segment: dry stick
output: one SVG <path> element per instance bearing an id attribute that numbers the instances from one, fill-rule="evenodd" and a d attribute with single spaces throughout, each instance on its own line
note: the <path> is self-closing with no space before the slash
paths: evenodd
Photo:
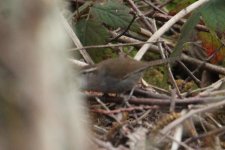
<path id="1" fill-rule="evenodd" d="M 169 111 L 172 113 L 175 112 L 175 105 L 176 105 L 175 101 L 176 97 L 175 91 L 173 88 L 171 91 L 171 102 Z"/>
<path id="2" fill-rule="evenodd" d="M 138 16 L 140 16 L 141 19 L 149 30 L 152 32 L 153 32 L 152 26 L 151 25 L 146 19 L 143 13 L 140 11 L 132 0 L 127 0 L 135 11 L 137 12 Z"/>
<path id="3" fill-rule="evenodd" d="M 225 131 L 225 127 L 221 127 L 223 128 L 216 129 L 212 131 L 210 131 L 204 134 L 202 134 L 196 137 L 192 137 L 184 141 L 186 144 L 187 142 L 187 144 L 202 138 L 204 138 L 208 136 L 211 136 L 217 134 L 224 133 Z"/>
<path id="4" fill-rule="evenodd" d="M 184 128 L 183 125 L 182 126 L 181 124 L 177 126 L 174 132 L 174 139 L 175 139 L 180 142 L 181 142 Z M 174 142 L 173 141 L 171 148 L 171 150 L 177 150 L 178 149 L 180 145 L 178 143 Z M 181 113 L 181 115 L 182 115 L 186 114 L 186 110 L 183 109 Z"/>
<path id="5" fill-rule="evenodd" d="M 224 95 L 225 94 L 225 90 L 219 90 L 217 91 L 212 91 L 208 93 L 200 94 L 200 96 L 205 96 L 203 97 L 211 96 Z"/>
<path id="6" fill-rule="evenodd" d="M 225 78 L 222 78 L 206 87 L 204 91 L 198 94 L 200 96 L 204 96 L 206 94 L 210 93 L 210 95 L 213 91 L 218 90 L 225 81 Z"/>
<path id="7" fill-rule="evenodd" d="M 207 118 L 208 121 L 211 120 L 210 122 L 211 122 L 217 126 L 215 127 L 219 127 L 220 128 L 224 126 L 218 122 L 213 116 L 208 113 L 207 113 L 205 114 L 208 119 Z M 207 123 L 208 126 L 208 122 Z M 214 128 L 213 127 L 213 129 L 214 129 Z"/>
<path id="8" fill-rule="evenodd" d="M 157 92 L 161 93 L 165 95 L 169 95 L 171 93 L 169 91 L 159 87 L 153 85 L 149 85 L 149 87 L 150 87 L 156 91 L 159 91 Z M 157 98 L 159 97 L 154 97 Z M 153 98 L 152 96 L 151 98 Z"/>
<path id="9" fill-rule="evenodd" d="M 183 116 L 170 123 L 170 124 L 165 127 L 164 128 L 161 132 L 164 134 L 168 133 L 170 131 L 175 127 L 182 123 L 184 121 L 190 118 L 194 115 L 196 114 L 210 111 L 218 107 L 220 107 L 224 105 L 225 105 L 225 99 L 221 100 L 223 101 L 213 103 L 209 105 L 204 107 L 205 108 L 195 109 L 197 110 L 192 110 Z"/>
<path id="10" fill-rule="evenodd" d="M 148 42 L 150 41 L 145 42 L 141 42 L 137 40 L 124 36 L 122 36 L 117 40 L 120 40 L 122 42 L 128 42 L 128 44 L 113 44 L 110 46 L 105 45 L 93 46 L 88 46 L 81 48 L 83 47 L 72 49 L 69 50 L 82 50 L 83 48 L 87 49 L 92 48 L 99 48 L 115 46 L 119 46 L 136 45 L 141 45 L 145 43 L 148 43 L 149 47 L 150 45 L 149 49 L 154 52 L 159 53 L 159 49 L 156 45 L 150 44 L 155 42 Z M 204 68 L 218 73 L 221 74 L 225 75 L 225 68 L 208 63 L 205 63 Z M 186 55 L 184 54 L 182 54 L 181 57 L 182 61 L 184 61 L 195 65 L 199 65 L 203 63 L 203 61 L 194 58 Z M 193 75 L 189 74 L 189 75 L 194 77 L 191 78 L 195 79 L 197 84 L 199 80 L 195 77 Z M 112 32 L 110 32 L 112 36 L 116 36 L 119 34 Z"/>
<path id="11" fill-rule="evenodd" d="M 81 2 L 82 4 L 82 6 L 81 6 L 72 13 L 67 19 L 70 20 L 75 16 L 80 15 L 81 12 L 82 14 L 82 12 L 87 10 L 93 3 L 94 2 L 90 2 L 86 1 L 88 2 Z M 77 1 L 76 1 L 77 3 L 79 2 Z"/>
<path id="12" fill-rule="evenodd" d="M 60 16 L 60 17 L 64 27 L 66 31 L 74 43 L 78 48 L 82 48 L 83 46 L 80 41 L 79 39 L 72 29 L 67 21 L 61 13 Z M 89 55 L 86 51 L 87 50 L 80 50 L 80 52 L 83 57 L 88 64 L 94 64 L 94 63 Z"/>
<path id="13" fill-rule="evenodd" d="M 125 36 L 121 36 L 118 40 L 122 42 L 132 43 L 139 42 L 141 41 Z M 150 49 L 154 52 L 159 52 L 159 50 L 157 46 L 152 44 L 150 44 L 155 42 L 153 42 L 149 43 L 150 47 Z M 109 33 L 114 37 L 116 37 L 118 34 L 119 33 L 111 32 Z"/>
<path id="14" fill-rule="evenodd" d="M 177 85 L 173 75 L 172 72 L 170 64 L 168 62 L 167 67 L 167 71 L 169 72 L 169 76 L 173 85 L 175 88 L 178 96 L 181 98 L 181 93 Z M 163 59 L 165 59 L 166 58 L 165 49 L 163 49 L 162 44 L 163 43 L 157 43 L 158 47 L 159 47 L 160 53 Z M 157 31 L 157 28 L 155 20 L 153 21 L 152 21 L 154 29 L 154 31 Z"/>
<path id="15" fill-rule="evenodd" d="M 147 30 L 148 29 L 140 28 L 140 32 L 139 33 L 145 36 L 149 36 L 148 37 L 152 36 L 152 33 Z"/>
<path id="16" fill-rule="evenodd" d="M 153 16 L 153 18 L 155 18 L 157 20 L 162 21 L 166 21 L 170 20 L 173 16 L 171 16 L 159 13 L 155 13 Z M 206 26 L 198 24 L 197 24 L 195 28 L 201 31 L 209 32 L 209 31 Z M 180 19 L 177 23 L 177 24 L 182 25 L 186 23 L 188 21 L 185 19 Z"/>
<path id="17" fill-rule="evenodd" d="M 82 66 L 80 67 L 85 66 L 89 64 L 86 63 L 75 59 L 69 58 L 68 60 L 73 64 L 77 65 L 78 66 Z"/>
<path id="18" fill-rule="evenodd" d="M 187 149 L 185 150 L 195 150 L 193 149 L 183 142 L 181 142 L 175 139 L 171 136 L 167 134 L 163 134 L 159 132 L 161 131 L 158 132 L 163 135 L 164 137 L 165 135 L 165 138 L 171 139 L 173 141 L 177 143 L 185 148 Z"/>
<path id="19" fill-rule="evenodd" d="M 110 110 L 99 98 L 95 97 L 96 101 L 104 108 L 106 109 L 106 111 L 110 112 Z M 121 123 L 114 114 L 108 114 L 108 116 L 109 116 L 119 123 L 120 125 Z"/>
<path id="20" fill-rule="evenodd" d="M 133 19 L 131 20 L 129 24 L 123 32 L 121 33 L 116 37 L 112 38 L 109 42 L 115 41 L 119 39 L 119 37 L 120 37 L 126 33 L 127 33 L 127 32 L 130 28 L 131 26 L 134 22 L 136 18 L 135 14 L 134 16 L 133 14 Z"/>
<path id="21" fill-rule="evenodd" d="M 148 43 L 149 42 L 155 41 L 168 30 L 170 29 L 170 27 L 183 17 L 195 9 L 199 7 L 203 4 L 209 1 L 210 0 L 200 0 L 192 4 L 186 8 L 182 10 L 174 16 L 166 23 L 157 31 L 148 39 Z M 149 48 L 150 47 L 149 44 L 146 44 L 142 46 L 142 47 L 138 52 L 134 58 L 137 60 L 140 60 L 143 56 L 145 53 Z"/>
<path id="22" fill-rule="evenodd" d="M 170 97 L 168 95 L 164 94 L 158 94 L 154 92 L 152 92 L 148 90 L 139 89 L 135 89 L 134 93 L 138 95 L 141 95 L 143 97 L 148 97 L 162 99 L 166 99 L 164 98 L 169 99 Z"/>
<path id="23" fill-rule="evenodd" d="M 103 48 L 116 47 L 127 46 L 142 45 L 146 43 L 152 44 L 152 48 L 153 46 L 156 50 L 157 48 L 157 46 L 153 45 L 153 42 L 149 43 L 150 42 L 132 42 L 130 43 L 117 44 L 113 44 L 101 45 L 97 45 L 89 46 L 85 46 L 81 48 L 72 48 L 67 50 L 70 51 L 74 51 L 86 49 L 97 48 Z"/>
<path id="24" fill-rule="evenodd" d="M 143 110 L 147 109 L 151 110 L 155 109 L 159 109 L 159 106 L 153 105 L 155 106 L 132 106 L 128 108 L 122 108 L 113 110 L 109 110 L 95 109 L 90 110 L 93 112 L 104 114 L 112 114 L 124 112 L 128 112 L 136 110 Z"/>
<path id="25" fill-rule="evenodd" d="M 201 88 L 200 88 L 193 90 L 192 91 L 187 93 L 188 92 L 182 94 L 185 95 L 189 95 L 198 94 L 198 96 L 203 97 L 204 97 L 211 96 L 207 94 L 206 95 L 204 93 L 203 95 L 201 94 L 206 92 L 204 91 L 208 91 L 208 89 L 212 89 L 212 87 L 210 84 L 209 86 Z M 221 82 L 223 82 L 221 79 L 212 84 L 215 84 L 219 82 L 223 83 Z M 211 91 L 210 91 L 210 94 L 213 92 Z"/>
<path id="26" fill-rule="evenodd" d="M 141 42 L 137 40 L 130 38 L 129 38 L 125 36 L 122 36 L 118 39 L 121 40 L 123 42 L 128 42 L 128 44 L 116 44 L 106 45 L 92 46 L 88 46 L 81 48 L 70 49 L 71 51 L 74 50 L 81 50 L 85 48 L 85 49 L 94 48 L 114 47 L 119 46 L 138 45 L 141 45 L 147 43 L 149 44 L 151 51 L 155 52 L 159 52 L 159 48 L 151 43 L 155 43 L 153 42 Z M 217 66 L 213 64 L 207 63 L 205 63 L 204 68 L 218 73 L 221 74 L 225 75 L 225 68 L 220 66 Z M 196 59 L 185 54 L 182 54 L 181 57 L 182 61 L 184 61 L 195 65 L 199 65 L 203 63 L 203 61 Z M 195 77 L 193 75 L 189 74 L 191 76 L 193 76 L 193 80 L 194 79 L 198 82 L 200 81 Z M 110 33 L 114 36 L 117 36 L 117 33 L 112 32 Z"/>
<path id="27" fill-rule="evenodd" d="M 205 68 L 214 72 L 215 72 L 225 75 L 225 68 L 220 66 L 218 66 L 208 63 L 204 63 L 204 68 Z M 200 65 L 204 62 L 200 60 L 192 57 L 190 57 L 184 54 L 181 55 L 181 60 L 189 63 L 197 65 Z"/>
<path id="28" fill-rule="evenodd" d="M 167 66 L 167 70 L 169 73 L 169 78 L 170 78 L 172 83 L 176 90 L 177 95 L 181 98 L 181 96 L 182 98 L 181 93 L 174 78 L 171 68 L 170 64 L 168 62 Z M 158 43 L 159 48 L 162 56 L 163 56 L 164 59 L 165 57 L 165 49 L 163 49 L 162 44 L 163 43 Z M 155 29 L 157 29 L 155 21 L 154 20 L 154 25 Z"/>
<path id="29" fill-rule="evenodd" d="M 184 68 L 183 69 L 187 72 L 191 79 L 192 78 L 196 84 L 200 87 L 200 80 L 196 77 L 194 75 L 186 66 L 182 61 L 179 60 L 177 61 L 180 66 Z M 165 44 L 164 44 L 167 49 L 171 54 L 172 52 L 172 50 Z"/>
<path id="30" fill-rule="evenodd" d="M 172 83 L 176 90 L 177 94 L 181 99 L 182 97 L 182 96 L 178 86 L 173 75 L 170 64 L 167 65 L 168 67 L 167 66 L 169 74 L 171 81 L 172 79 Z"/>
<path id="31" fill-rule="evenodd" d="M 181 65 L 188 74 L 190 77 L 191 78 L 193 79 L 196 84 L 200 87 L 200 80 L 190 71 L 182 61 L 176 61 L 180 64 L 178 65 Z"/>
<path id="32" fill-rule="evenodd" d="M 204 67 L 205 63 L 210 61 L 211 60 L 215 57 L 216 53 L 218 53 L 220 49 L 224 47 L 222 44 L 221 46 L 214 51 L 206 60 L 204 60 L 202 64 L 197 67 L 193 72 L 192 70 L 192 74 L 194 74 Z M 187 79 L 184 80 L 187 81 L 191 78 L 189 76 Z"/>
<path id="33" fill-rule="evenodd" d="M 154 7 L 152 8 L 164 14 L 165 14 L 167 13 L 163 11 L 159 8 L 153 4 L 152 3 L 152 2 L 145 0 L 144 1 L 145 3 L 152 7 Z"/>
<path id="34" fill-rule="evenodd" d="M 176 99 L 174 100 L 176 104 L 177 105 L 182 106 L 186 106 L 192 104 L 208 103 L 212 103 L 220 101 L 224 99 L 225 99 L 225 96 L 219 96 L 215 97 L 216 96 L 212 97 L 195 97 L 180 99 Z M 153 105 L 169 106 L 171 104 L 171 100 L 169 99 L 165 99 L 147 98 L 136 98 L 132 97 L 129 101 L 130 104 Z M 110 102 L 121 103 L 123 102 L 123 98 L 119 97 L 106 97 L 108 98 L 104 101 Z M 89 96 L 88 99 L 89 100 L 93 100 L 93 96 Z M 100 96 L 99 98 L 101 98 Z"/>

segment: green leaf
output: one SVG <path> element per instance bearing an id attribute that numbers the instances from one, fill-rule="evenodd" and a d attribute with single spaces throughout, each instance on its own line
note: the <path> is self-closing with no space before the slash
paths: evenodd
<path id="1" fill-rule="evenodd" d="M 200 11 L 204 21 L 205 21 L 206 24 L 211 30 L 220 32 L 220 33 L 225 31 L 225 0 L 211 0 L 202 7 Z"/>
<path id="2" fill-rule="evenodd" d="M 106 29 L 106 28 L 97 22 L 93 20 L 82 20 L 78 22 L 77 23 L 75 26 L 75 31 L 82 44 L 86 46 L 89 45 L 95 45 L 104 44 L 106 43 L 106 39 L 110 36 L 109 35 Z"/>
<path id="3" fill-rule="evenodd" d="M 171 55 L 172 56 L 179 56 L 182 52 L 183 49 L 182 48 L 184 44 L 189 38 L 193 32 L 194 28 L 199 21 L 200 19 L 200 15 L 199 11 L 195 11 L 197 12 L 194 12 L 190 18 L 188 20 L 183 27 L 181 31 L 181 34 L 179 39 Z"/>
<path id="4" fill-rule="evenodd" d="M 188 6 L 193 3 L 197 1 L 195 0 L 181 0 L 183 1 L 179 0 L 173 0 L 172 2 L 167 5 L 167 7 L 169 10 L 169 14 L 171 15 L 175 15 L 176 14 L 180 11 Z"/>
<path id="5" fill-rule="evenodd" d="M 91 8 L 91 14 L 93 14 L 98 19 L 104 23 L 114 28 L 119 28 L 117 27 L 125 28 L 128 26 L 132 19 L 133 18 L 132 15 L 129 14 L 129 8 L 122 4 L 115 1 L 109 0 L 108 1 L 104 3 L 96 4 Z"/>

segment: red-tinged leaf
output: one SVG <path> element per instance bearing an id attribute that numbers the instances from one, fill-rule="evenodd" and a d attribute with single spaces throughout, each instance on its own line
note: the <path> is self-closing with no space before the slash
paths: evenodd
<path id="1" fill-rule="evenodd" d="M 202 45 L 204 49 L 205 47 L 206 53 L 209 57 L 210 56 L 216 51 L 219 49 L 219 50 L 216 54 L 214 58 L 211 62 L 215 64 L 222 63 L 224 59 L 225 55 L 225 48 L 219 48 L 223 45 L 222 44 L 218 39 L 216 35 L 217 34 L 214 34 L 206 32 L 200 32 L 197 34 L 199 39 L 200 40 L 202 41 Z"/>

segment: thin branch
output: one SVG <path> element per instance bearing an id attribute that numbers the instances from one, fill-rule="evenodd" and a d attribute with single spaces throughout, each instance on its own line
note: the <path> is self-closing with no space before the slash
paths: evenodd
<path id="1" fill-rule="evenodd" d="M 119 37 L 120 37 L 126 33 L 130 28 L 131 26 L 134 22 L 136 18 L 135 14 L 134 16 L 133 14 L 133 18 L 129 24 L 123 32 L 121 33 L 116 37 L 115 37 L 108 42 L 117 41 L 115 40 L 119 39 Z"/>
<path id="2" fill-rule="evenodd" d="M 155 105 L 156 106 L 132 106 L 128 108 L 123 108 L 112 110 L 108 110 L 96 109 L 92 109 L 91 112 L 94 112 L 104 114 L 108 114 L 106 115 L 112 114 L 124 112 L 128 112 L 136 110 L 146 110 L 147 108 L 147 110 L 151 109 L 149 110 L 155 109 L 159 109 L 159 107 Z"/>
<path id="3" fill-rule="evenodd" d="M 97 97 L 95 97 L 95 100 L 107 111 L 105 112 L 110 112 L 110 109 Z M 121 124 L 120 120 L 113 114 L 112 113 L 108 113 L 107 115 L 114 119 L 116 121 L 120 124 Z"/>
<path id="4" fill-rule="evenodd" d="M 183 130 L 183 125 L 180 125 L 176 127 L 174 135 L 174 139 L 177 141 L 173 141 L 171 148 L 171 150 L 178 150 L 178 148 L 179 148 L 181 144 L 179 143 L 183 143 L 180 141 L 182 141 L 182 137 L 184 129 Z M 181 115 L 184 115 L 186 112 L 184 109 L 181 113 Z M 190 149 L 189 147 L 188 149 Z"/>
<path id="5" fill-rule="evenodd" d="M 69 61 L 73 64 L 74 64 L 78 66 L 84 66 L 89 65 L 87 63 L 79 61 L 79 60 L 74 59 L 70 58 Z"/>
<path id="6" fill-rule="evenodd" d="M 138 16 L 140 16 L 141 19 L 149 30 L 152 32 L 153 32 L 152 26 L 151 25 L 145 17 L 144 15 L 138 8 L 133 1 L 134 0 L 127 0 L 133 9 L 137 12 Z"/>
<path id="7" fill-rule="evenodd" d="M 199 65 L 204 64 L 203 68 L 208 69 L 206 70 L 211 70 L 211 71 L 219 73 L 225 75 L 225 68 L 223 67 L 208 63 L 205 63 L 205 62 L 195 58 L 188 56 L 184 54 L 181 55 L 181 60 L 187 62 L 191 64 Z"/>
<path id="8" fill-rule="evenodd" d="M 203 4 L 209 1 L 210 0 L 200 0 L 192 4 L 186 8 L 182 10 L 174 16 L 166 23 L 157 31 L 148 39 L 148 42 L 156 41 L 159 37 L 163 35 L 166 31 L 170 29 L 173 24 L 174 24 L 179 20 L 189 13 L 195 9 L 199 7 Z M 137 60 L 140 60 L 148 49 L 149 49 L 150 45 L 148 44 L 144 44 L 146 45 L 143 45 L 141 49 L 138 52 L 134 58 Z"/>
<path id="9" fill-rule="evenodd" d="M 148 43 L 150 42 L 143 42 L 139 41 L 141 42 L 136 42 L 126 43 L 114 44 L 100 45 L 85 46 L 81 48 L 76 48 L 68 49 L 68 51 L 74 51 L 86 49 L 101 48 L 106 48 L 117 47 L 126 46 L 141 45 Z M 154 45 L 153 46 L 154 42 L 149 43 L 152 44 L 153 48 L 155 46 L 156 47 L 158 47 Z"/>
<path id="10" fill-rule="evenodd" d="M 212 103 L 220 101 L 225 99 L 225 96 L 219 96 L 215 97 L 215 96 L 213 97 L 195 97 L 180 99 L 176 98 L 178 99 L 174 100 L 176 104 L 177 105 L 182 106 L 186 106 L 192 104 L 197 104 Z M 169 106 L 171 103 L 171 99 L 165 99 L 147 98 L 138 98 L 132 97 L 129 101 L 130 104 L 147 105 L 154 105 Z M 98 97 L 101 98 L 103 102 L 104 101 L 110 102 L 119 103 L 123 102 L 123 98 L 119 97 L 108 97 L 106 98 L 102 97 Z M 88 100 L 93 100 L 93 96 L 88 96 Z"/>
<path id="11" fill-rule="evenodd" d="M 170 139 L 175 142 L 182 146 L 188 150 L 194 150 L 192 148 L 187 145 L 183 142 L 178 141 L 171 136 L 167 134 L 163 134 L 159 132 L 161 134 L 167 138 Z"/>
<path id="12" fill-rule="evenodd" d="M 161 21 L 165 21 L 163 22 L 170 20 L 173 16 L 166 15 L 161 13 L 156 13 L 153 15 L 153 19 L 154 17 L 155 19 Z M 199 24 L 197 24 L 195 28 L 198 30 L 202 31 L 209 32 L 209 31 L 206 26 Z M 182 25 L 186 23 L 188 21 L 185 19 L 180 19 L 177 23 L 177 24 Z"/>
<path id="13" fill-rule="evenodd" d="M 186 120 L 190 118 L 196 114 L 207 112 L 211 111 L 212 110 L 222 106 L 225 105 L 225 99 L 221 100 L 223 101 L 216 102 L 202 108 L 194 110 L 192 110 L 183 116 L 179 118 L 172 122 L 164 128 L 161 132 L 164 134 L 168 133 L 171 130 Z"/>
<path id="14" fill-rule="evenodd" d="M 76 34 L 75 34 L 73 30 L 70 26 L 66 19 L 65 18 L 61 13 L 60 16 L 60 17 L 64 27 L 66 31 L 74 43 L 78 48 L 82 48 L 83 46 L 80 41 Z M 86 62 L 90 64 L 94 64 L 93 60 L 91 58 L 87 52 L 85 51 L 87 50 L 80 50 L 81 55 L 83 56 Z"/>
<path id="15" fill-rule="evenodd" d="M 167 13 L 163 11 L 152 3 L 152 2 L 145 0 L 143 1 L 149 5 L 149 6 L 154 7 L 152 8 L 164 14 L 165 14 Z"/>
<path id="16" fill-rule="evenodd" d="M 184 68 L 183 69 L 187 72 L 191 79 L 192 78 L 196 84 L 200 87 L 200 80 L 196 77 L 194 75 L 186 66 L 183 62 L 179 60 L 180 61 L 177 61 L 180 66 Z M 172 53 L 172 51 L 168 45 L 164 43 L 164 45 L 169 52 L 170 53 Z"/>
<path id="17" fill-rule="evenodd" d="M 208 136 L 210 137 L 214 135 L 224 133 L 225 131 L 225 127 L 221 127 L 223 128 L 216 129 L 212 131 L 210 131 L 206 133 L 200 135 L 196 137 L 192 137 L 186 140 L 185 139 L 185 143 L 187 143 L 187 144 L 197 140 L 200 139 L 204 138 Z"/>

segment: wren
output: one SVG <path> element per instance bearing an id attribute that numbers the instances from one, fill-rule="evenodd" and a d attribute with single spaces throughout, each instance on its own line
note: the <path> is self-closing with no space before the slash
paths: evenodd
<path id="1" fill-rule="evenodd" d="M 106 93 L 122 93 L 131 90 L 137 83 L 142 76 L 145 70 L 150 67 L 178 60 L 180 58 L 174 57 L 172 57 L 167 59 L 153 60 L 155 61 L 145 62 L 139 61 L 126 57 L 117 57 L 119 58 L 114 58 L 105 60 L 95 65 L 91 65 L 83 67 L 81 73 L 84 79 L 83 91 L 84 90 L 91 91 L 94 91 Z"/>

